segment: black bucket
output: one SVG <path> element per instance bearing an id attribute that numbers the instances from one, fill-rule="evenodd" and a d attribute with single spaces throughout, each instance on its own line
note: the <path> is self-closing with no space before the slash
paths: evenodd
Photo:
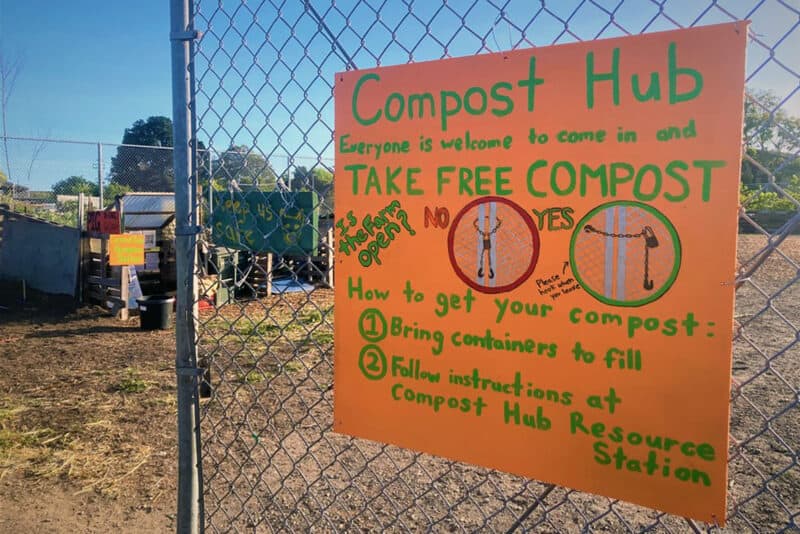
<path id="1" fill-rule="evenodd" d="M 142 330 L 165 330 L 170 328 L 171 319 L 173 315 L 173 305 L 176 298 L 165 295 L 153 295 L 141 297 L 136 299 L 140 313 L 140 326 Z"/>

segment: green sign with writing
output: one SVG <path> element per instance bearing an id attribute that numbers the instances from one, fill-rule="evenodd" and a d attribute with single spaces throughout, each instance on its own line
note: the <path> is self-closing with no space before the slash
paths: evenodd
<path id="1" fill-rule="evenodd" d="M 212 238 L 216 245 L 231 248 L 261 252 L 269 252 L 285 255 L 316 255 L 319 238 L 318 224 L 319 216 L 319 199 L 315 192 L 264 192 L 260 191 L 232 192 L 214 192 L 213 199 L 213 210 L 211 214 Z"/>

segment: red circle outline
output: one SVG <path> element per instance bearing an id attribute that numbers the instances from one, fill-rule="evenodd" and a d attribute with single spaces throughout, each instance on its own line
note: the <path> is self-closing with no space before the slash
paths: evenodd
<path id="1" fill-rule="evenodd" d="M 451 264 L 457 276 L 470 287 L 483 293 L 492 294 L 510 291 L 522 285 L 532 274 L 538 262 L 540 243 L 539 233 L 531 216 L 520 206 L 507 198 L 496 196 L 486 196 L 473 200 L 460 210 L 451 223 L 448 235 L 448 252 Z M 525 272 L 513 282 L 504 286 L 488 287 L 478 284 L 465 274 L 456 261 L 454 249 L 455 230 L 463 217 L 470 209 L 476 205 L 490 202 L 499 202 L 507 205 L 516 210 L 530 230 L 532 239 L 533 251 L 530 263 Z"/>

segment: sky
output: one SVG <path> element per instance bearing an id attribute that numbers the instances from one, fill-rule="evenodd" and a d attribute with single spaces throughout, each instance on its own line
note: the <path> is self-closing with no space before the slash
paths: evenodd
<path id="1" fill-rule="evenodd" d="M 715 3 L 704 0 L 665 0 L 663 10 L 654 0 L 556 0 L 493 0 L 497 7 L 486 1 L 449 0 L 446 9 L 437 1 L 367 0 L 316 1 L 312 3 L 328 30 L 337 36 L 341 49 L 335 49 L 313 15 L 302 10 L 303 2 L 283 2 L 278 20 L 271 2 L 200 0 L 197 27 L 204 32 L 197 64 L 200 139 L 220 150 L 234 143 L 254 147 L 277 166 L 333 164 L 332 130 L 334 122 L 331 89 L 334 74 L 346 68 L 347 56 L 360 68 L 537 46 L 625 34 L 620 26 L 631 33 L 729 21 L 751 15 L 753 39 L 748 49 L 748 85 L 774 91 L 784 102 L 783 109 L 800 116 L 800 53 L 800 0 L 720 0 Z M 171 116 L 169 17 L 168 0 L 138 0 L 134 3 L 114 0 L 0 0 L 0 47 L 6 58 L 20 58 L 21 69 L 9 102 L 8 136 L 118 143 L 134 121 L 156 115 Z M 97 177 L 97 146 L 48 143 L 34 159 L 35 142 L 11 141 L 11 168 L 21 183 L 35 189 L 48 189 L 55 181 L 74 174 Z M 103 173 L 107 174 L 115 147 L 104 146 Z M 774 59 L 760 42 L 776 50 Z M 618 25 L 608 24 L 611 10 Z M 260 4 L 265 6 L 255 15 L 251 10 Z M 0 155 L 0 169 L 9 167 Z M 579 7 L 578 16 L 569 17 Z"/>
<path id="2" fill-rule="evenodd" d="M 49 0 L 0 0 L 0 41 L 7 56 L 21 58 L 21 69 L 12 98 L 8 132 L 20 136 L 36 136 L 95 141 L 120 142 L 125 128 L 139 118 L 171 114 L 169 24 L 168 2 L 151 0 L 132 2 L 88 0 L 53 1 Z"/>
<path id="3" fill-rule="evenodd" d="M 20 70 L 9 102 L 7 135 L 121 143 L 124 130 L 137 120 L 155 115 L 171 116 L 169 25 L 168 2 L 151 0 L 132 2 L 88 0 L 53 1 L 49 0 L 0 0 L 0 46 L 6 58 L 20 60 Z M 93 178 L 97 177 L 96 146 L 86 145 L 45 144 L 27 178 L 29 164 L 37 143 L 12 140 L 9 160 L 17 181 L 34 189 L 49 189 L 54 182 L 74 174 Z M 113 148 L 106 146 L 105 167 L 109 167 Z M 0 168 L 7 169 L 4 158 L 0 156 Z"/>

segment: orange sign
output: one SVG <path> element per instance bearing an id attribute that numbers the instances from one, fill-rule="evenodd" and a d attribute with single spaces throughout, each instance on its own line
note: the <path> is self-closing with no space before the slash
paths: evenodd
<path id="1" fill-rule="evenodd" d="M 111 234 L 109 237 L 109 264 L 113 266 L 120 265 L 139 265 L 144 264 L 144 240 L 145 236 L 142 234 Z"/>
<path id="2" fill-rule="evenodd" d="M 722 524 L 725 520 L 729 401 L 738 199 L 747 23 L 731 24 L 342 73 L 336 75 L 336 295 L 335 430 Z"/>

